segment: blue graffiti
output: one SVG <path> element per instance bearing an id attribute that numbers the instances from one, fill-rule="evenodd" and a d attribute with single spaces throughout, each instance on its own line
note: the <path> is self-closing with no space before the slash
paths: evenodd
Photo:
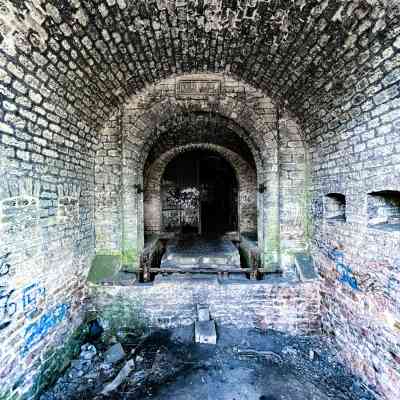
<path id="1" fill-rule="evenodd" d="M 3 277 L 9 274 L 10 268 L 11 267 L 8 260 L 11 253 L 8 253 L 0 257 L 0 277 Z"/>
<path id="2" fill-rule="evenodd" d="M 46 297 L 46 289 L 40 286 L 36 283 L 35 283 L 23 289 L 22 294 L 22 300 L 24 313 L 27 318 L 32 318 L 36 316 L 40 311 L 38 307 L 41 301 L 44 301 Z"/>
<path id="3" fill-rule="evenodd" d="M 336 264 L 337 271 L 338 271 L 340 275 L 339 277 L 339 281 L 350 286 L 351 288 L 355 290 L 359 290 L 358 283 L 352 272 L 351 268 L 347 265 L 339 263 Z"/>
<path id="4" fill-rule="evenodd" d="M 14 289 L 7 291 L 4 286 L 0 286 L 0 331 L 10 325 L 12 321 L 11 319 L 17 311 L 17 304 L 11 301 L 11 296 L 15 291 Z"/>
<path id="5" fill-rule="evenodd" d="M 45 314 L 37 321 L 29 325 L 25 330 L 25 342 L 21 350 L 21 355 L 26 355 L 32 347 L 34 345 L 44 339 L 53 328 L 66 319 L 69 314 L 70 308 L 70 304 L 60 304 L 55 307 L 51 309 Z"/>
<path id="6" fill-rule="evenodd" d="M 349 265 L 344 262 L 344 253 L 338 249 L 329 247 L 328 245 L 322 242 L 318 242 L 317 244 L 323 254 L 331 260 L 335 262 L 336 268 L 339 274 L 339 279 L 338 279 L 341 283 L 346 284 L 355 290 L 360 290 L 357 280 L 354 275 L 352 270 Z"/>
<path id="7" fill-rule="evenodd" d="M 329 253 L 328 257 L 335 262 L 336 268 L 339 274 L 339 282 L 346 284 L 355 290 L 359 290 L 358 283 L 349 265 L 344 262 L 344 256 L 343 252 L 336 249 L 332 249 Z"/>
<path id="8" fill-rule="evenodd" d="M 391 275 L 388 280 L 387 290 L 389 295 L 397 293 L 400 291 L 400 281 L 395 275 Z"/>

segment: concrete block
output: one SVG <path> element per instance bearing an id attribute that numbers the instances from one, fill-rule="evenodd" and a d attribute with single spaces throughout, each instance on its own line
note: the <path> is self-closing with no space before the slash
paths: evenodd
<path id="1" fill-rule="evenodd" d="M 195 342 L 201 344 L 211 344 L 215 345 L 217 340 L 215 322 L 211 320 L 207 321 L 196 321 L 195 324 Z"/>
<path id="2" fill-rule="evenodd" d="M 197 312 L 198 320 L 201 321 L 209 321 L 210 319 L 210 315 L 208 306 L 201 305 L 197 305 Z"/>

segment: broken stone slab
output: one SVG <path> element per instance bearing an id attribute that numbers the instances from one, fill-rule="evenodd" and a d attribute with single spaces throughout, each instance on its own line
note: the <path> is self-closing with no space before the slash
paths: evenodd
<path id="1" fill-rule="evenodd" d="M 208 321 L 210 320 L 210 316 L 209 307 L 205 305 L 202 305 L 198 304 L 197 307 L 197 311 L 198 321 Z"/>
<path id="2" fill-rule="evenodd" d="M 110 363 L 116 363 L 120 361 L 125 358 L 126 354 L 121 344 L 120 343 L 116 343 L 108 349 L 104 355 L 104 361 Z"/>
<path id="3" fill-rule="evenodd" d="M 215 345 L 217 340 L 216 329 L 215 323 L 212 319 L 208 321 L 195 321 L 195 342 L 201 344 L 211 344 Z"/>
<path id="4" fill-rule="evenodd" d="M 101 393 L 103 395 L 107 395 L 111 392 L 117 389 L 124 381 L 135 367 L 135 363 L 133 359 L 129 359 L 125 364 L 116 377 L 113 381 L 105 386 Z"/>
<path id="5" fill-rule="evenodd" d="M 87 360 L 91 360 L 95 357 L 97 353 L 97 349 L 93 345 L 89 344 L 85 344 L 81 346 L 81 348 L 80 359 Z"/>

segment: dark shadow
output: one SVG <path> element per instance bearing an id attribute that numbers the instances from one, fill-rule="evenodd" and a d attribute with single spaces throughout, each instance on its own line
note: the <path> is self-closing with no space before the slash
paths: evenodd
<path id="1" fill-rule="evenodd" d="M 216 152 L 201 150 L 194 150 L 180 155 L 171 161 L 165 171 L 162 181 L 162 210 L 163 230 L 167 231 L 187 234 L 192 233 L 200 233 L 206 236 L 217 236 L 232 231 L 236 231 L 238 227 L 238 186 L 234 170 L 230 164 Z"/>

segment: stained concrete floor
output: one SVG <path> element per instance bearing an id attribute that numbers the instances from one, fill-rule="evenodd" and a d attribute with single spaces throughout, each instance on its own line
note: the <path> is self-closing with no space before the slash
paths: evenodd
<path id="1" fill-rule="evenodd" d="M 343 366 L 338 363 L 332 349 L 328 347 L 327 343 L 318 337 L 293 337 L 270 331 L 267 335 L 263 332 L 224 328 L 219 330 L 218 346 L 196 345 L 193 349 L 191 355 L 193 363 L 200 363 L 201 367 L 192 369 L 188 363 L 188 368 L 160 386 L 151 387 L 143 400 L 333 400 L 365 400 L 374 398 L 369 391 L 364 390 L 360 381 L 350 376 Z M 183 336 L 182 343 L 191 339 L 187 332 Z M 179 334 L 175 332 L 173 336 L 174 341 Z"/>
<path id="2" fill-rule="evenodd" d="M 224 361 L 210 368 L 196 371 L 180 376 L 174 381 L 166 384 L 145 398 L 156 400 L 282 400 L 328 400 L 334 398 L 327 395 L 320 389 L 310 382 L 304 382 L 294 375 L 286 368 L 270 362 L 263 362 L 251 360 L 232 360 L 227 365 Z"/>
<path id="3" fill-rule="evenodd" d="M 84 399 L 107 400 L 375 400 L 373 393 L 357 378 L 353 376 L 338 362 L 334 347 L 328 339 L 315 336 L 293 336 L 273 331 L 263 332 L 252 330 L 233 329 L 225 327 L 218 329 L 218 342 L 216 346 L 193 344 L 193 330 L 189 327 L 168 331 L 157 331 L 136 339 L 128 339 L 123 345 L 127 356 L 113 367 L 104 362 L 104 352 L 110 346 L 101 341 L 91 346 L 93 352 L 91 358 L 82 353 L 79 361 L 75 361 L 54 386 L 41 396 L 41 400 L 80 400 Z M 118 388 L 106 396 L 101 393 L 105 385 L 113 380 L 126 362 L 131 359 L 135 360 L 135 368 Z"/>

